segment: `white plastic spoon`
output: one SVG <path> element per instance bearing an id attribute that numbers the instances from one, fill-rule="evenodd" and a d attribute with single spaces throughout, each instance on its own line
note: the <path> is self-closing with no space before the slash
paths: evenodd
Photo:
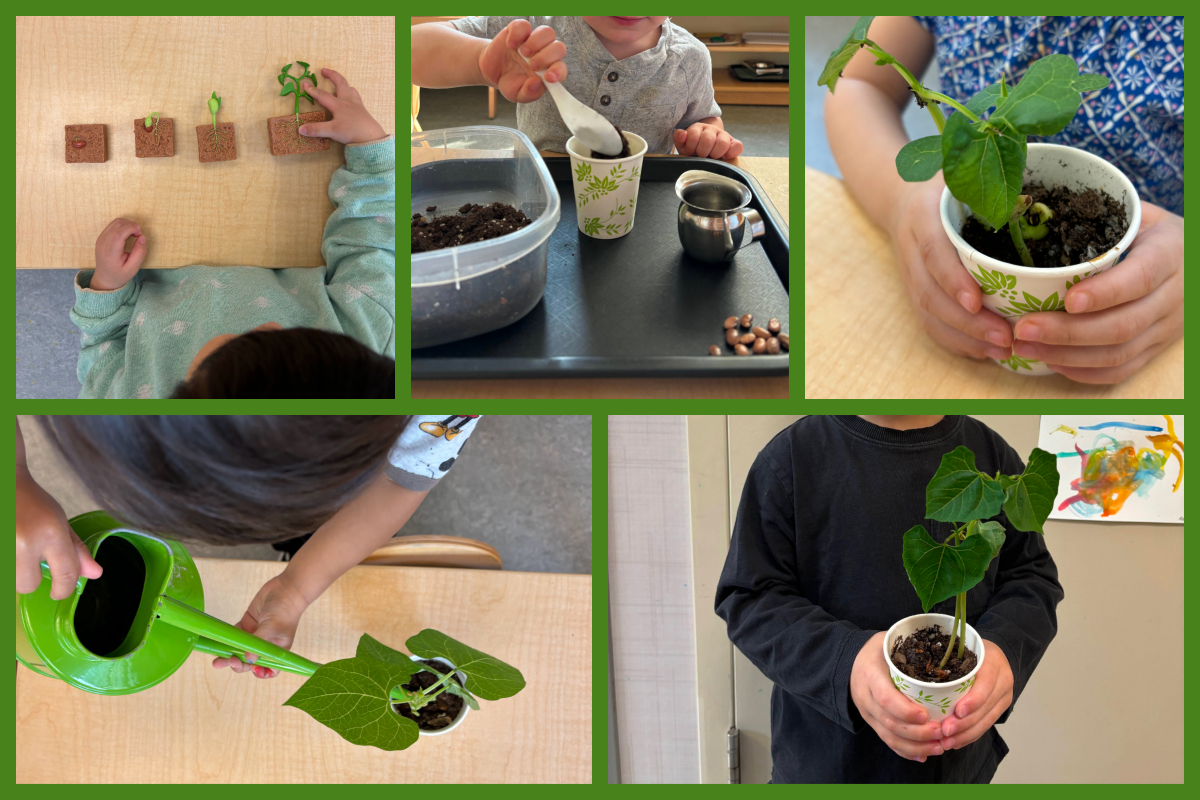
<path id="1" fill-rule="evenodd" d="M 556 105 L 565 124 L 581 143 L 595 153 L 616 156 L 623 150 L 623 143 L 614 126 L 595 110 L 585 105 L 570 94 L 560 83 L 544 81 L 545 70 L 534 72 L 543 82 Z M 518 49 L 513 51 L 528 67 L 530 62 Z"/>

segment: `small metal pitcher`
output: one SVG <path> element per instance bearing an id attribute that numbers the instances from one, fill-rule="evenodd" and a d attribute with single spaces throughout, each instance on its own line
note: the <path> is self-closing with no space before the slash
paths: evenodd
<path id="1" fill-rule="evenodd" d="M 738 250 L 750 244 L 766 232 L 760 213 L 747 207 L 752 197 L 749 188 L 735 180 L 703 170 L 690 170 L 680 175 L 675 185 L 676 194 L 681 200 L 678 215 L 678 231 L 681 244 L 686 252 L 694 258 L 708 262 L 726 262 L 732 260 Z"/>
<path id="2" fill-rule="evenodd" d="M 50 599 L 50 568 L 42 563 L 43 581 L 35 592 L 17 596 L 16 655 L 30 669 L 92 693 L 107 695 L 125 695 L 147 689 L 170 677 L 194 651 L 225 657 L 259 654 L 258 664 L 311 677 L 320 665 L 204 613 L 203 588 L 194 561 L 179 542 L 123 527 L 108 515 L 97 511 L 70 519 L 72 528 L 105 569 L 91 593 L 87 591 L 89 579 L 80 577 L 75 592 L 63 600 Z M 100 591 L 99 581 L 118 581 L 124 592 Z"/>

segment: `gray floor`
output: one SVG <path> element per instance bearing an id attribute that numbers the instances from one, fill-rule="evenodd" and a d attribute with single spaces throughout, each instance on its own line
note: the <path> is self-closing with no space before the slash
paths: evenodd
<path id="1" fill-rule="evenodd" d="M 16 399 L 64 398 L 73 399 L 79 396 L 80 385 L 76 377 L 76 368 L 80 346 L 78 329 L 70 322 L 69 313 L 74 301 L 73 282 L 77 269 L 22 269 L 16 271 L 15 297 L 16 301 Z"/>
<path id="2" fill-rule="evenodd" d="M 516 128 L 516 104 L 510 102 L 497 92 L 497 113 L 494 121 L 487 118 L 487 87 L 462 87 L 442 90 L 421 89 L 420 97 L 421 105 L 418 119 L 424 131 L 471 125 L 493 125 Z M 764 106 L 742 106 L 724 105 L 722 109 L 722 119 L 726 129 L 743 143 L 746 156 L 788 156 L 788 107 Z"/>
<path id="3" fill-rule="evenodd" d="M 496 547 L 508 571 L 590 573 L 592 565 L 591 514 L 592 449 L 590 416 L 483 416 L 449 475 L 433 490 L 401 534 L 446 534 L 476 539 Z M 56 458 L 33 419 L 20 418 L 31 474 L 72 516 L 97 508 L 83 483 Z M 278 553 L 268 545 L 222 546 L 189 543 L 186 548 L 195 556 L 278 561 Z"/>
<path id="4" fill-rule="evenodd" d="M 858 18 L 854 16 L 836 17 L 805 17 L 805 164 L 823 172 L 842 177 L 830 150 L 825 128 L 824 103 L 828 90 L 817 82 L 830 53 L 840 45 Z M 910 102 L 902 116 L 905 127 L 911 139 L 937 134 L 937 129 L 927 111 Z M 920 80 L 928 89 L 940 90 L 935 59 Z"/>

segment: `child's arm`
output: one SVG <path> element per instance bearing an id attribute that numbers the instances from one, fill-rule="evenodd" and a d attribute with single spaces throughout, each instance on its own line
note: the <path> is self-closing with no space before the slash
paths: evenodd
<path id="1" fill-rule="evenodd" d="M 35 591 L 42 583 L 41 561 L 46 561 L 52 573 L 51 599 L 60 600 L 70 596 L 80 575 L 93 579 L 101 577 L 102 569 L 73 531 L 61 506 L 33 478 L 28 469 L 22 433 L 18 421 L 16 429 L 16 490 L 15 494 L 16 566 L 16 587 L 18 593 L 26 594 Z"/>
<path id="2" fill-rule="evenodd" d="M 351 568 L 360 563 L 404 526 L 429 492 L 406 490 L 381 473 L 366 490 L 324 523 L 298 551 L 281 574 L 267 583 L 258 593 L 238 626 L 259 637 L 290 649 L 301 615 L 335 580 Z M 257 654 L 246 653 L 244 661 L 233 658 L 216 658 L 213 663 L 215 669 L 227 666 L 240 673 L 250 669 Z M 255 666 L 254 673 L 259 678 L 274 677 L 279 671 Z"/>
<path id="3" fill-rule="evenodd" d="M 540 98 L 545 90 L 544 82 L 533 73 L 546 69 L 545 81 L 560 82 L 567 76 L 565 44 L 556 40 L 555 31 L 545 25 L 534 30 L 527 20 L 517 18 L 489 40 L 460 32 L 450 23 L 428 23 L 411 27 L 412 54 L 411 63 L 412 84 L 426 88 L 447 88 L 472 85 L 486 85 L 499 89 L 504 97 L 513 102 L 531 102 Z M 529 60 L 528 66 L 512 51 L 519 47 Z"/>
<path id="4" fill-rule="evenodd" d="M 908 141 L 900 116 L 909 96 L 906 84 L 895 70 L 876 67 L 871 56 L 859 52 L 844 69 L 836 91 L 826 97 L 826 124 L 829 142 L 848 189 L 875 223 L 890 233 L 909 298 L 931 337 L 950 352 L 977 358 L 1008 358 L 1012 341 L 1011 327 L 1001 317 L 983 308 L 979 286 L 962 265 L 941 224 L 938 204 L 944 184 L 940 174 L 928 182 L 905 183 L 895 168 L 895 156 Z M 871 37 L 916 75 L 922 74 L 934 53 L 933 37 L 911 17 L 878 17 L 871 26 Z"/>
<path id="5" fill-rule="evenodd" d="M 117 374 L 124 365 L 125 337 L 140 286 L 132 281 L 143 262 L 147 252 L 146 238 L 140 225 L 127 219 L 116 218 L 98 236 L 95 248 L 96 267 L 94 271 L 81 270 L 76 279 L 76 301 L 69 316 L 81 333 L 81 349 L 77 370 L 78 380 L 88 388 L 83 394 L 93 397 L 111 394 Z M 131 252 L 124 253 L 125 241 L 136 236 Z"/>

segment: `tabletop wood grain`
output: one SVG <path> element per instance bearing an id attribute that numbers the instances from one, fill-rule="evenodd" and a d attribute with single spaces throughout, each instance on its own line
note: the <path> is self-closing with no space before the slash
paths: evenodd
<path id="1" fill-rule="evenodd" d="M 805 167 L 805 398 L 1183 398 L 1184 346 L 1182 338 L 1123 383 L 1111 386 L 1076 383 L 1060 375 L 1039 377 L 1019 376 L 996 364 L 955 356 L 942 349 L 925 333 L 899 277 L 889 237 L 866 217 L 839 179 Z M 813 235 L 823 230 L 830 235 Z"/>
<path id="2" fill-rule="evenodd" d="M 528 686 L 513 698 L 481 704 L 455 732 L 421 739 L 406 751 L 390 752 L 352 745 L 298 709 L 281 705 L 304 682 L 302 676 L 285 673 L 268 680 L 211 668 L 211 657 L 194 653 L 177 673 L 151 689 L 121 698 L 92 695 L 18 666 L 16 689 L 16 782 L 160 783 L 587 782 L 591 780 L 591 577 L 584 575 L 358 566 L 341 577 L 302 617 L 293 650 L 319 663 L 353 656 L 359 636 L 365 632 L 402 651 L 406 638 L 429 626 L 520 668 Z M 237 621 L 260 586 L 285 568 L 282 563 L 197 558 L 209 614 L 228 621 Z"/>
<path id="3" fill-rule="evenodd" d="M 411 382 L 412 397 L 425 399 L 436 398 L 482 399 L 487 398 L 650 398 L 722 399 L 727 398 L 788 398 L 788 376 L 742 379 L 706 378 L 590 378 L 489 380 L 415 380 Z M 731 162 L 755 177 L 790 229 L 789 188 L 789 159 L 785 157 L 743 157 Z M 418 155 L 414 149 L 414 159 L 428 158 Z"/>
<path id="4" fill-rule="evenodd" d="M 321 235 L 333 207 L 327 196 L 329 178 L 343 162 L 343 146 L 333 141 L 328 151 L 285 157 L 271 156 L 266 119 L 293 112 L 292 96 L 281 97 L 277 75 L 284 64 L 303 58 L 318 76 L 317 88 L 332 92 L 332 82 L 320 76 L 320 67 L 330 67 L 345 76 L 386 131 L 395 131 L 395 17 L 17 17 L 16 22 L 16 264 L 18 268 L 93 267 L 95 239 L 110 221 L 121 216 L 141 223 L 149 241 L 145 268 L 191 265 L 321 266 Z M 217 121 L 234 123 L 238 158 L 233 161 L 200 164 L 195 127 L 212 121 L 206 103 L 213 90 L 223 99 Z M 153 111 L 174 120 L 175 157 L 135 158 L 132 121 Z M 109 155 L 106 163 L 66 164 L 64 156 L 64 125 L 105 124 Z M 321 109 L 301 99 L 301 112 Z"/>

